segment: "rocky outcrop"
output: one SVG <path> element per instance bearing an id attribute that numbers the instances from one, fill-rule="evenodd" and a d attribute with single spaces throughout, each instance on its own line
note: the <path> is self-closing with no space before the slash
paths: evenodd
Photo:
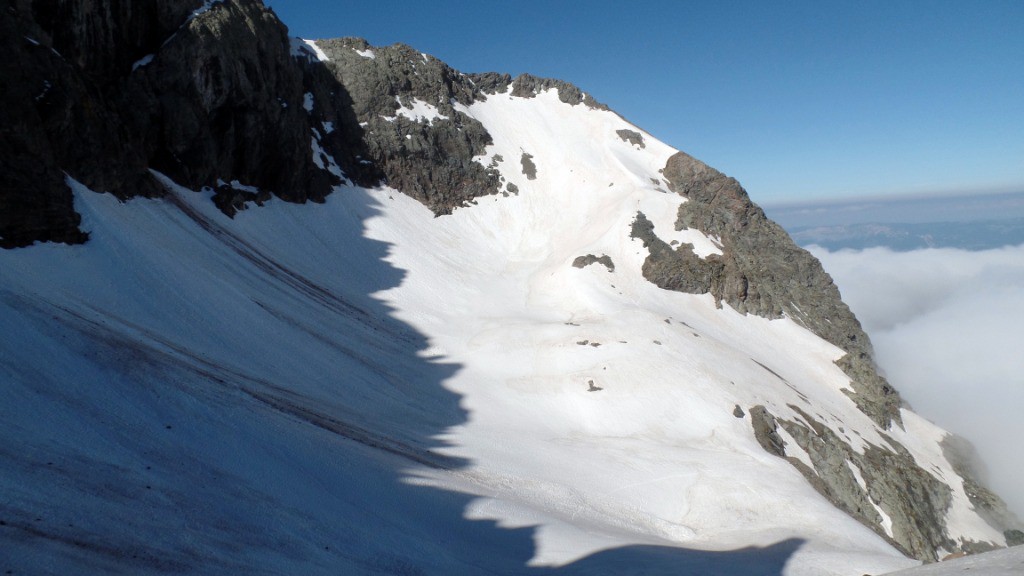
<path id="1" fill-rule="evenodd" d="M 421 201 L 437 214 L 446 214 L 478 197 L 497 193 L 502 183 L 497 169 L 481 166 L 473 157 L 483 155 L 492 138 L 479 122 L 456 109 L 456 103 L 467 106 L 482 95 L 469 79 L 438 60 L 402 44 L 375 49 L 361 39 L 345 38 L 317 42 L 328 58 L 327 67 L 351 98 L 352 119 L 360 129 L 366 152 L 364 161 L 377 168 L 387 184 Z"/>
<path id="2" fill-rule="evenodd" d="M 474 159 L 483 156 L 493 139 L 480 122 L 459 109 L 498 93 L 531 99 L 547 89 L 557 88 L 560 100 L 571 105 L 581 104 L 598 109 L 608 109 L 570 83 L 523 74 L 514 79 L 506 74 L 488 73 L 467 75 L 456 71 L 437 59 L 402 44 L 375 48 L 359 37 L 316 41 L 327 58 L 326 67 L 349 96 L 350 118 L 341 123 L 344 134 L 358 134 L 359 139 L 350 141 L 348 146 L 361 145 L 365 151 L 353 159 L 357 165 L 372 167 L 386 184 L 422 202 L 437 215 L 449 214 L 457 208 L 472 204 L 476 198 L 499 193 L 517 193 L 517 188 L 503 179 L 494 162 L 486 167 Z M 524 152 L 520 159 L 523 173 L 531 180 L 536 178 L 537 168 L 531 155 Z M 345 155 L 346 146 L 340 146 L 336 155 Z"/>
<path id="3" fill-rule="evenodd" d="M 873 365 L 870 342 L 855 317 L 841 300 L 838 290 L 815 258 L 799 247 L 751 201 L 738 182 L 681 152 L 671 157 L 662 173 L 671 190 L 686 199 L 678 209 L 676 230 L 695 229 L 716 240 L 723 253 L 699 257 L 688 243 L 674 247 L 659 239 L 649 218 L 638 212 L 633 222 L 631 236 L 641 240 L 648 251 L 642 270 L 644 277 L 661 288 L 689 293 L 712 295 L 719 304 L 726 304 L 740 312 L 771 318 L 789 317 L 847 353 L 835 363 L 849 376 L 851 390 L 843 390 L 876 425 L 885 441 L 883 445 L 870 445 L 858 453 L 843 436 L 793 405 L 789 406 L 799 417 L 783 420 L 759 405 L 749 409 L 755 439 L 768 452 L 789 460 L 823 496 L 908 554 L 924 560 L 936 560 L 941 550 L 979 551 L 993 546 L 986 542 L 953 542 L 945 532 L 945 517 L 951 503 L 951 489 L 931 472 L 921 468 L 902 445 L 880 432 L 900 424 L 900 398 Z M 957 468 L 974 505 L 1000 531 L 1016 524 L 1006 516 L 1005 505 L 974 480 L 967 465 Z M 787 449 L 780 428 L 798 444 Z M 794 456 L 792 450 L 804 451 L 812 466 Z"/>
<path id="4" fill-rule="evenodd" d="M 642 149 L 646 147 L 642 133 L 632 130 L 624 129 L 616 130 L 616 133 L 622 140 L 638 147 Z"/>
<path id="5" fill-rule="evenodd" d="M 289 201 L 322 200 L 345 175 L 356 182 L 370 184 L 380 180 L 380 172 L 359 161 L 365 149 L 351 99 L 337 80 L 315 59 L 295 57 L 284 25 L 259 0 L 127 0 L 120 2 L 82 2 L 67 0 L 21 0 L 9 5 L 2 24 L 0 73 L 7 84 L 0 98 L 0 237 L 0 247 L 22 246 L 37 241 L 83 242 L 87 235 L 80 231 L 65 173 L 95 190 L 123 197 L 160 195 L 164 191 L 149 171 L 155 169 L 192 188 L 218 188 L 218 205 L 231 214 L 248 200 L 262 200 L 273 194 Z M 340 126 L 330 134 L 323 134 L 327 117 Z M 235 181 L 257 193 L 217 184 Z M 306 94 L 315 94 L 313 111 L 305 109 Z M 336 167 L 329 170 L 320 154 L 327 155 Z"/>
<path id="6" fill-rule="evenodd" d="M 524 152 L 521 157 L 522 173 L 526 176 L 528 180 L 535 180 L 537 177 L 537 167 L 533 161 L 533 157 L 531 154 Z"/>
<path id="7" fill-rule="evenodd" d="M 118 3 L 116 8 L 108 4 L 65 0 L 36 1 L 21 0 L 9 3 L 0 22 L 0 48 L 4 55 L 0 68 L 5 86 L 0 95 L 0 224 L 0 247 L 22 246 L 37 241 L 82 242 L 87 236 L 78 229 L 80 218 L 74 211 L 71 192 L 65 183 L 65 172 L 95 189 L 113 192 L 121 196 L 157 194 L 160 189 L 148 174 L 137 129 L 122 120 L 123 103 L 118 100 L 118 78 L 129 74 L 133 57 L 148 48 L 140 36 L 145 34 L 149 42 L 159 40 L 159 34 L 179 25 L 200 2 L 168 1 Z M 124 30 L 131 25 L 138 26 L 137 36 Z"/>
<path id="8" fill-rule="evenodd" d="M 493 165 L 485 167 L 473 159 L 483 155 L 492 138 L 480 123 L 455 108 L 501 92 L 529 98 L 554 87 L 563 102 L 604 108 L 570 83 L 524 75 L 514 78 L 499 74 L 464 75 L 404 45 L 374 49 L 358 38 L 318 42 L 328 61 L 290 39 L 278 18 L 258 0 L 128 0 L 112 3 L 80 2 L 68 0 L 14 0 L 2 24 L 4 57 L 0 70 L 10 85 L 0 97 L 0 153 L 0 247 L 22 246 L 37 241 L 84 242 L 65 173 L 94 190 L 123 197 L 160 195 L 164 191 L 149 170 L 161 171 L 186 187 L 215 189 L 215 203 L 228 214 L 275 196 L 293 202 L 320 201 L 341 181 L 370 186 L 382 181 L 424 203 L 440 216 L 489 194 L 518 192 Z M 523 171 L 536 175 L 536 165 L 524 155 Z"/>
<path id="9" fill-rule="evenodd" d="M 586 254 L 588 255 L 576 257 L 571 266 L 578 268 L 584 268 L 587 266 L 594 264 L 602 264 L 610 272 L 614 272 L 615 268 L 613 261 L 608 255 L 603 254 L 599 257 L 592 254 Z"/>
<path id="10" fill-rule="evenodd" d="M 633 225 L 633 236 L 642 240 L 650 252 L 642 269 L 646 278 L 662 288 L 690 293 L 708 293 L 740 312 L 771 318 L 789 317 L 848 353 L 837 363 L 851 378 L 851 397 L 861 410 L 884 429 L 899 421 L 900 396 L 877 372 L 872 359 L 870 343 L 856 318 L 843 302 L 831 278 L 812 255 L 795 245 L 782 228 L 768 219 L 760 208 L 752 203 L 739 183 L 684 153 L 677 153 L 668 160 L 663 175 L 672 191 L 688 200 L 679 206 L 676 230 L 695 229 L 720 240 L 723 254 L 701 258 L 686 244 L 674 248 L 654 236 L 652 224 L 641 214 Z"/>
<path id="11" fill-rule="evenodd" d="M 527 98 L 532 98 L 541 93 L 550 89 L 557 89 L 560 101 L 573 106 L 582 104 L 592 109 L 608 110 L 607 106 L 601 103 L 572 84 L 564 81 L 553 79 L 536 77 L 528 74 L 522 74 L 514 79 L 511 84 L 512 88 L 512 96 Z"/>
<path id="12" fill-rule="evenodd" d="M 242 184 L 271 192 L 288 201 L 322 200 L 339 180 L 315 165 L 311 145 L 313 127 L 304 106 L 304 71 L 293 62 L 287 29 L 258 1 L 236 0 L 211 5 L 209 11 L 181 26 L 146 65 L 139 66 L 126 82 L 127 99 L 135 104 L 127 109 L 132 124 L 140 127 L 149 165 L 192 189 L 238 179 Z"/>
<path id="13" fill-rule="evenodd" d="M 957 542 L 948 537 L 944 528 L 946 515 L 952 502 L 951 489 L 930 472 L 922 469 L 904 447 L 887 436 L 882 434 L 886 446 L 877 446 L 870 443 L 859 453 L 847 440 L 797 406 L 789 406 L 798 416 L 792 419 L 777 418 L 763 406 L 759 405 L 750 409 L 754 436 L 767 452 L 786 459 L 805 476 L 811 485 L 837 507 L 846 512 L 908 555 L 927 561 L 937 561 L 945 551 L 961 549 L 971 552 L 991 549 L 992 543 Z M 781 428 L 795 441 L 796 446 L 789 446 L 778 433 Z M 795 455 L 795 451 L 802 451 L 811 462 L 811 467 Z"/>

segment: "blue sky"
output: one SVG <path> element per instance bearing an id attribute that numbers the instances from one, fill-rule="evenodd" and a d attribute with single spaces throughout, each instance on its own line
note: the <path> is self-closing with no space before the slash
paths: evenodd
<path id="1" fill-rule="evenodd" d="M 1024 191 L 1024 0 L 840 2 L 683 2 L 540 1 L 494 2 L 444 0 L 412 1 L 266 0 L 293 32 L 308 39 L 358 35 L 379 46 L 403 41 L 465 72 L 493 71 L 555 77 L 573 82 L 651 134 L 740 180 L 757 202 L 772 203 L 879 194 Z"/>

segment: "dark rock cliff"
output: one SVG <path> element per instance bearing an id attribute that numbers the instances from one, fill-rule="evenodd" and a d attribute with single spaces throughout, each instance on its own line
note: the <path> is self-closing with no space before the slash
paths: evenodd
<path id="1" fill-rule="evenodd" d="M 356 160 L 363 146 L 346 91 L 315 59 L 295 57 L 284 25 L 258 0 L 207 2 L 196 0 L 125 0 L 118 2 L 83 2 L 76 0 L 12 0 L 4 9 L 0 47 L 6 53 L 0 67 L 6 86 L 0 97 L 0 247 L 22 246 L 37 241 L 84 242 L 65 174 L 96 190 L 124 197 L 161 195 L 162 189 L 148 170 L 155 169 L 192 188 L 217 187 L 219 205 L 230 214 L 247 200 L 259 200 L 273 194 L 290 201 L 322 200 L 342 177 L 320 167 L 311 146 L 320 118 L 353 118 L 322 143 L 327 154 L 338 152 L 339 169 L 358 182 L 373 183 L 381 176 Z M 236 181 L 261 192 L 244 192 L 217 183 Z M 317 107 L 312 114 L 304 107 L 306 93 L 316 94 Z"/>
<path id="2" fill-rule="evenodd" d="M 497 171 L 474 162 L 492 140 L 481 124 L 455 108 L 503 91 L 526 97 L 555 86 L 566 103 L 604 107 L 572 85 L 555 80 L 495 74 L 463 75 L 439 61 L 403 45 L 372 49 L 359 38 L 319 42 L 330 61 L 321 62 L 313 51 L 288 38 L 286 27 L 258 0 L 122 0 L 118 2 L 82 2 L 75 0 L 10 0 L 5 8 L 0 46 L 7 55 L 0 67 L 8 87 L 0 96 L 0 247 L 24 246 L 36 241 L 84 242 L 65 175 L 80 181 L 92 189 L 125 198 L 164 193 L 149 170 L 156 170 L 193 189 L 214 187 L 218 206 L 228 214 L 274 195 L 291 202 L 320 201 L 342 180 L 368 186 L 382 181 L 423 202 L 439 216 L 466 205 L 482 195 L 517 192 Z M 438 112 L 433 118 L 416 117 L 412 110 L 424 103 Z"/>
<path id="3" fill-rule="evenodd" d="M 501 184 L 498 172 L 480 165 L 472 159 L 483 154 L 492 138 L 479 122 L 456 109 L 455 104 L 469 105 L 481 95 L 469 79 L 438 60 L 402 44 L 374 49 L 361 39 L 344 38 L 317 42 L 329 59 L 328 67 L 352 98 L 352 111 L 362 130 L 367 150 L 366 160 L 379 168 L 387 184 L 423 202 L 437 214 L 446 214 L 480 196 L 498 192 Z M 431 110 L 430 116 L 417 115 L 413 109 Z"/>
<path id="4" fill-rule="evenodd" d="M 214 4 L 207 13 L 186 23 L 167 41 L 148 64 L 138 67 L 126 82 L 126 108 L 132 125 L 140 126 L 149 165 L 191 188 L 215 185 L 217 180 L 236 181 L 271 192 L 289 201 L 320 200 L 331 190 L 329 174 L 315 168 L 310 145 L 311 125 L 303 104 L 304 87 L 302 70 L 293 63 L 287 30 L 260 2 L 239 1 Z"/>

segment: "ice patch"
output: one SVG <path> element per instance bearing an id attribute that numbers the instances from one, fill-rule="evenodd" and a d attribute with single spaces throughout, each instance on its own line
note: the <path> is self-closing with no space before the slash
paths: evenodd
<path id="1" fill-rule="evenodd" d="M 217 186 L 227 186 L 233 189 L 253 193 L 258 193 L 259 189 L 253 186 L 242 184 L 239 180 L 235 179 L 230 182 L 226 182 L 221 179 L 217 179 Z"/>
<path id="2" fill-rule="evenodd" d="M 139 68 L 145 66 L 149 64 L 154 60 L 155 54 L 149 54 L 140 59 L 134 63 L 133 62 L 132 69 L 133 72 Z"/>
<path id="3" fill-rule="evenodd" d="M 216 4 L 224 2 L 222 0 L 206 0 L 203 5 L 192 12 L 184 24 L 187 25 L 190 21 L 208 11 Z"/>
<path id="4" fill-rule="evenodd" d="M 400 104 L 396 113 L 415 122 L 423 121 L 429 123 L 436 119 L 448 120 L 448 117 L 440 113 L 437 107 L 421 100 L 413 99 L 410 107 L 403 106 L 400 99 L 396 95 L 396 100 Z M 389 118 L 385 117 L 386 120 L 393 121 L 394 117 Z"/>
<path id="5" fill-rule="evenodd" d="M 331 155 L 326 152 L 321 146 L 319 141 L 322 136 L 314 128 L 311 140 L 311 146 L 314 164 L 322 170 L 326 170 L 333 175 L 343 180 L 348 185 L 352 185 L 351 181 L 345 175 Z"/>
<path id="6" fill-rule="evenodd" d="M 362 57 L 370 59 L 375 59 L 375 52 L 371 49 L 367 49 L 363 50 L 355 50 L 356 53 Z"/>
<path id="7" fill-rule="evenodd" d="M 303 57 L 322 62 L 326 62 L 330 61 L 329 57 L 319 48 L 313 40 L 297 38 L 290 38 L 291 50 L 292 57 Z"/>
<path id="8" fill-rule="evenodd" d="M 304 94 L 303 108 L 310 113 L 313 111 L 314 102 L 314 98 L 312 94 L 308 92 Z"/>
<path id="9" fill-rule="evenodd" d="M 327 121 L 329 122 L 322 122 L 321 125 L 324 130 L 324 134 L 329 134 L 333 132 L 335 129 L 334 124 L 335 123 Z"/>

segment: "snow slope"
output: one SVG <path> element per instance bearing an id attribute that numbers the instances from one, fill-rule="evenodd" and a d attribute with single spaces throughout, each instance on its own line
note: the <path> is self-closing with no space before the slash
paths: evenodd
<path id="1" fill-rule="evenodd" d="M 657 172 L 674 151 L 645 134 L 643 148 L 617 138 L 615 130 L 635 128 L 611 112 L 562 104 L 553 90 L 529 99 L 498 95 L 459 110 L 479 119 L 495 139 L 482 164 L 495 163 L 520 194 L 480 198 L 475 206 L 438 219 L 419 203 L 390 189 L 337 188 L 324 205 L 293 205 L 275 200 L 227 219 L 208 197 L 173 185 L 167 199 L 121 202 L 70 182 L 90 240 L 85 246 L 44 245 L 0 253 L 0 377 L 4 386 L 0 515 L 1 569 L 21 573 L 198 571 L 204 573 L 514 574 L 687 573 L 790 575 L 875 574 L 916 564 L 820 496 L 788 462 L 764 452 L 752 435 L 748 408 L 761 403 L 783 418 L 801 418 L 788 404 L 799 405 L 858 444 L 884 440 L 841 390 L 849 382 L 833 361 L 843 353 L 788 319 L 772 321 L 717 308 L 709 297 L 661 291 L 640 276 L 645 251 L 628 234 L 637 210 L 649 215 L 662 239 L 693 243 L 704 256 L 718 250 L 716 239 L 672 228 L 680 197 L 666 192 Z M 905 411 L 908 431 L 892 430 L 925 468 L 955 479 L 937 444 L 943 431 Z M 951 511 L 959 535 L 976 539 L 1001 538 L 976 518 L 960 488 Z M 615 266 L 572 267 L 576 256 L 609 255 Z M 524 175 L 519 159 L 532 154 L 537 177 Z"/>
<path id="2" fill-rule="evenodd" d="M 965 574 L 991 576 L 1018 576 L 1024 573 L 1024 545 L 1013 548 L 998 550 L 977 555 L 953 559 L 942 562 L 894 572 L 890 576 L 953 576 Z"/>

